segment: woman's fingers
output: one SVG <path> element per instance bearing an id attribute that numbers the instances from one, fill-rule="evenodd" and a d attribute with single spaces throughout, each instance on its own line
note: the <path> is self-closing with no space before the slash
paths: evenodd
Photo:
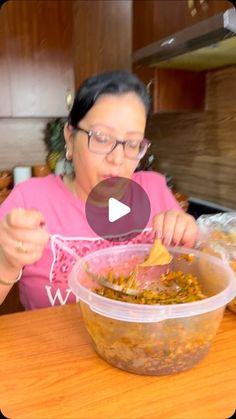
<path id="1" fill-rule="evenodd" d="M 31 264 L 40 259 L 42 255 L 49 238 L 49 234 L 43 226 L 44 222 L 43 215 L 36 210 L 13 209 L 0 224 L 0 233 L 1 251 L 2 257 L 8 261 L 10 265 L 21 267 L 27 264 Z"/>
<path id="2" fill-rule="evenodd" d="M 42 214 L 39 211 L 35 210 L 25 210 L 20 208 L 18 209 L 14 209 L 7 215 L 5 219 L 8 226 L 12 228 L 16 228 L 33 229 L 37 228 L 44 223 L 44 219 Z"/>
<path id="3" fill-rule="evenodd" d="M 17 254 L 15 257 L 14 254 L 6 252 L 4 254 L 5 260 L 7 260 L 10 266 L 15 268 L 20 269 L 26 265 L 32 264 L 38 261 L 42 256 L 43 251 L 42 250 L 39 252 L 34 252 L 22 254 L 21 255 Z"/>
<path id="4" fill-rule="evenodd" d="M 165 213 L 165 215 L 163 225 L 163 234 L 162 239 L 163 243 L 165 246 L 169 246 L 173 241 L 173 237 L 175 229 L 175 228 L 179 214 L 178 212 L 174 211 L 169 211 Z"/>
<path id="5" fill-rule="evenodd" d="M 192 216 L 188 214 L 183 213 L 178 215 L 178 217 L 176 221 L 175 227 L 173 235 L 173 244 L 175 245 L 179 245 L 179 244 L 183 245 L 187 247 L 191 247 L 194 245 L 197 238 L 198 229 L 197 224 L 195 220 Z"/>
<path id="6" fill-rule="evenodd" d="M 193 247 L 197 239 L 198 235 L 198 227 L 196 222 L 194 221 L 196 220 L 191 220 L 187 225 L 184 232 L 182 237 L 181 242 L 185 247 Z"/>
<path id="7" fill-rule="evenodd" d="M 179 212 L 177 211 L 171 210 L 169 211 L 160 213 L 155 216 L 153 220 L 153 228 L 156 233 L 156 237 L 162 240 L 163 244 L 167 246 L 172 242 L 173 235 L 175 227 L 177 217 Z"/>
<path id="8" fill-rule="evenodd" d="M 49 238 L 49 234 L 44 228 L 38 227 L 36 229 L 32 229 L 26 228 L 27 229 L 19 228 L 11 228 L 7 225 L 5 231 L 5 236 L 9 237 L 12 241 L 21 241 L 30 243 L 36 246 L 42 244 L 46 244 Z M 2 241 L 3 237 L 1 240 Z"/>
<path id="9" fill-rule="evenodd" d="M 49 238 L 49 234 L 44 227 L 40 227 L 42 224 L 42 215 L 38 211 L 32 210 L 27 211 L 23 210 L 13 210 L 10 214 L 9 213 L 3 222 L 3 227 L 1 230 L 1 243 L 5 243 L 9 242 L 10 246 L 15 244 L 21 242 L 28 244 L 29 251 L 30 250 L 35 247 L 35 248 L 45 246 Z"/>
<path id="10" fill-rule="evenodd" d="M 160 240 L 162 239 L 163 231 L 164 218 L 165 214 L 166 213 L 162 212 L 155 216 L 154 215 L 153 222 L 153 229 L 155 233 L 156 238 L 160 239 Z"/>
<path id="11" fill-rule="evenodd" d="M 181 219 L 181 217 L 178 217 L 175 224 L 173 233 L 172 242 L 173 245 L 178 246 L 181 242 L 183 238 L 185 232 L 186 226 L 186 222 L 182 222 Z"/>
<path id="12" fill-rule="evenodd" d="M 156 233 L 156 237 L 160 238 L 165 246 L 169 246 L 170 244 L 174 245 L 178 245 L 180 244 L 184 246 L 191 247 L 194 245 L 197 238 L 198 228 L 196 222 L 192 216 L 181 211 L 169 210 L 169 211 L 157 214 L 153 220 L 153 229 Z"/>
<path id="13" fill-rule="evenodd" d="M 5 240 L 4 241 L 4 248 L 8 249 L 12 249 L 12 250 L 15 255 L 15 252 L 20 253 L 40 252 L 46 245 L 48 240 L 46 238 L 37 242 L 34 238 L 34 233 L 32 233 L 32 240 L 24 240 L 23 237 L 19 237 L 19 239 L 10 237 L 11 236 L 6 236 Z"/>

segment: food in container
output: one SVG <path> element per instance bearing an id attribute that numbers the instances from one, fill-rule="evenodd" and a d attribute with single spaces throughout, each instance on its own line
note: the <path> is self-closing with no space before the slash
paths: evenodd
<path id="1" fill-rule="evenodd" d="M 133 272 L 131 275 L 127 276 L 120 275 L 116 276 L 116 273 L 111 270 L 107 274 L 105 286 L 95 288 L 95 292 L 99 295 L 116 300 L 128 302 L 136 304 L 177 304 L 198 301 L 207 297 L 202 292 L 196 277 L 189 273 L 184 273 L 180 271 L 173 271 L 167 268 L 161 268 L 162 271 L 159 277 L 155 274 L 152 280 L 145 284 L 145 275 L 146 269 L 143 269 L 142 275 L 144 280 L 143 282 L 140 273 L 135 274 L 141 278 L 133 280 Z M 120 286 L 121 291 L 116 288 L 112 289 L 110 286 Z M 127 283 L 129 287 L 127 290 Z M 156 272 L 157 268 L 153 271 Z"/>
<path id="2" fill-rule="evenodd" d="M 189 273 L 197 277 L 202 291 L 207 298 L 195 302 L 179 304 L 138 304 L 110 299 L 96 293 L 99 286 L 89 275 L 84 268 L 84 262 L 79 261 L 75 264 L 69 279 L 69 284 L 74 293 L 79 297 L 84 322 L 91 337 L 94 348 L 101 357 L 114 366 L 133 373 L 149 375 L 159 375 L 172 374 L 192 368 L 196 364 L 207 354 L 222 318 L 226 304 L 230 301 L 232 294 L 236 294 L 235 288 L 234 275 L 229 266 L 219 259 L 196 250 L 168 248 L 172 255 L 171 270 Z M 83 259 L 96 274 L 104 273 L 104 269 L 116 271 L 117 275 L 128 275 L 138 263 L 142 263 L 150 252 L 151 245 L 128 245 L 124 246 L 116 246 L 91 253 Z M 159 267 L 152 267 L 146 271 L 144 280 L 156 275 L 155 270 Z M 191 253 L 191 257 L 185 257 Z"/>
<path id="3" fill-rule="evenodd" d="M 200 239 L 198 243 L 198 248 L 204 252 L 219 257 L 224 260 L 227 261 L 235 273 L 235 283 L 236 281 L 236 212 L 230 212 L 228 213 L 220 213 L 212 215 L 203 215 L 199 217 L 197 221 L 201 231 L 201 235 Z M 236 314 L 236 297 L 231 301 L 230 301 L 227 307 Z"/>

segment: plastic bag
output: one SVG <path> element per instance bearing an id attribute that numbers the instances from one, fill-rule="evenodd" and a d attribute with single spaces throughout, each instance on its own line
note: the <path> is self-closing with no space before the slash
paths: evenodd
<path id="1" fill-rule="evenodd" d="M 200 228 L 200 237 L 197 244 L 197 248 L 204 252 L 209 253 L 222 259 L 227 261 L 235 273 L 235 281 L 236 279 L 236 212 L 231 212 L 227 213 L 220 213 L 212 215 L 203 215 L 198 218 L 197 222 Z M 228 308 L 236 314 L 236 297 L 228 304 Z"/>

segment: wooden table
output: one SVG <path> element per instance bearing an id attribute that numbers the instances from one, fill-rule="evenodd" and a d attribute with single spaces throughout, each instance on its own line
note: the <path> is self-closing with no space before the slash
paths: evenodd
<path id="1" fill-rule="evenodd" d="M 233 414 L 236 404 L 236 316 L 227 311 L 209 354 L 192 370 L 172 376 L 153 377 L 135 375 L 112 367 L 95 354 L 92 348 L 81 318 L 79 306 L 75 304 L 8 315 L 0 316 L 0 409 L 7 418 L 56 419 L 62 418 L 79 419 L 140 418 L 144 419 L 161 418 L 199 419 L 228 418 Z"/>

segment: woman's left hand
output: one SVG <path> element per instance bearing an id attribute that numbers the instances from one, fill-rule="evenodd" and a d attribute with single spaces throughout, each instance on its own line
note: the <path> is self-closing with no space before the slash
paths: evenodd
<path id="1" fill-rule="evenodd" d="M 180 245 L 186 247 L 193 247 L 196 241 L 198 233 L 198 227 L 196 222 L 194 218 L 190 215 L 184 212 L 176 210 L 171 210 L 159 213 L 153 217 L 153 229 L 156 234 L 156 238 L 160 239 L 164 245 L 168 246 L 171 245 L 176 246 Z"/>

